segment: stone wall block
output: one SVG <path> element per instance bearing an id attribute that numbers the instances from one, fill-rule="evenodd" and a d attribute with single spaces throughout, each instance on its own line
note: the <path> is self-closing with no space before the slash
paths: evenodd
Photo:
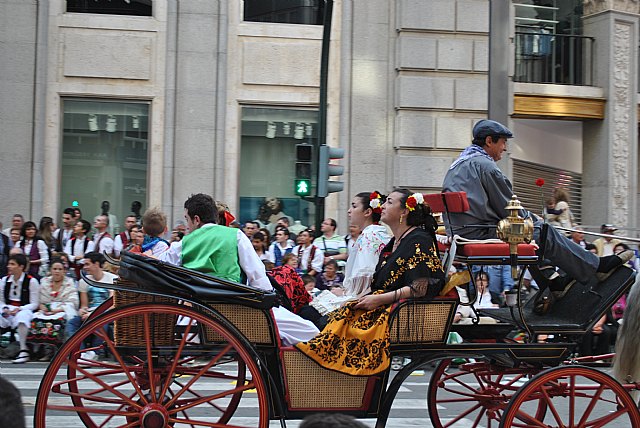
<path id="1" fill-rule="evenodd" d="M 473 67 L 474 71 L 480 71 L 484 72 L 488 71 L 488 58 L 489 54 L 488 47 L 488 40 L 474 40 Z"/>
<path id="2" fill-rule="evenodd" d="M 388 42 L 388 37 L 389 25 L 385 23 L 383 24 L 368 24 L 366 33 L 363 33 L 361 37 L 357 37 L 352 39 L 353 49 L 353 59 L 364 60 L 387 61 L 389 58 L 389 52 L 387 48 Z"/>
<path id="3" fill-rule="evenodd" d="M 396 147 L 427 148 L 434 148 L 434 118 L 425 112 L 415 112 L 399 111 L 396 120 Z"/>
<path id="4" fill-rule="evenodd" d="M 177 61 L 178 77 L 181 83 L 181 89 L 215 88 L 216 84 L 217 60 L 217 56 L 215 52 L 204 53 L 186 52 L 182 52 L 179 61 Z"/>
<path id="5" fill-rule="evenodd" d="M 489 32 L 489 0 L 457 0 L 456 31 L 483 32 Z"/>
<path id="6" fill-rule="evenodd" d="M 438 78 L 414 76 L 401 76 L 397 79 L 398 89 L 397 94 L 399 107 L 414 108 L 429 108 L 450 109 L 454 109 L 454 79 L 446 78 Z"/>
<path id="7" fill-rule="evenodd" d="M 246 41 L 243 47 L 243 70 L 242 81 L 246 84 L 297 86 L 319 87 L 319 74 L 321 47 L 321 41 L 308 42 L 259 42 Z"/>
<path id="8" fill-rule="evenodd" d="M 455 31 L 455 1 L 451 0 L 400 0 L 399 4 L 398 21 L 398 29 L 417 29 Z"/>
<path id="9" fill-rule="evenodd" d="M 461 39 L 443 39 L 438 40 L 437 68 L 441 70 L 460 70 L 471 71 L 473 67 L 473 40 Z"/>
<path id="10" fill-rule="evenodd" d="M 187 127 L 195 129 L 200 128 L 206 130 L 210 130 L 215 128 L 216 96 L 216 90 L 180 90 L 177 100 L 176 120 L 177 126 Z M 191 145 L 187 145 L 191 149 Z M 192 153 L 199 153 L 195 151 Z"/>
<path id="11" fill-rule="evenodd" d="M 469 145 L 472 139 L 472 131 L 474 120 L 466 118 L 446 117 L 440 117 L 436 119 L 436 135 L 435 146 L 444 149 L 463 149 Z"/>
<path id="12" fill-rule="evenodd" d="M 488 99 L 487 95 L 488 87 L 488 82 L 486 79 L 468 78 L 457 78 L 455 85 L 455 108 L 465 110 L 487 110 L 488 106 Z"/>
<path id="13" fill-rule="evenodd" d="M 416 156 L 397 155 L 394 160 L 394 185 L 401 187 L 418 188 L 441 188 L 443 177 L 454 159 L 450 157 Z"/>
<path id="14" fill-rule="evenodd" d="M 398 68 L 404 68 L 427 69 L 435 69 L 437 65 L 436 56 L 437 48 L 437 43 L 436 39 L 424 37 L 420 37 L 400 36 L 398 43 Z"/>
<path id="15" fill-rule="evenodd" d="M 131 33 L 124 33 L 115 31 L 97 32 L 90 30 L 81 30 L 72 34 L 68 33 L 64 37 L 63 74 L 68 77 L 88 77 L 122 79 L 150 80 L 154 45 L 152 35 L 135 35 Z"/>

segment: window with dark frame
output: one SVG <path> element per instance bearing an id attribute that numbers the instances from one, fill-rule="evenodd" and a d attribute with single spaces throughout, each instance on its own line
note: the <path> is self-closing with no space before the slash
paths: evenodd
<path id="1" fill-rule="evenodd" d="M 103 14 L 121 15 L 142 16 L 152 16 L 152 0 L 67 0 L 67 12 L 80 13 Z"/>
<path id="2" fill-rule="evenodd" d="M 244 0 L 244 21 L 257 22 L 285 23 L 294 24 L 323 25 L 324 0 Z"/>

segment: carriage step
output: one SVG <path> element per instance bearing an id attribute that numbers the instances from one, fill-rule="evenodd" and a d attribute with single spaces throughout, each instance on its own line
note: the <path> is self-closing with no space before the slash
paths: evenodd
<path id="1" fill-rule="evenodd" d="M 539 334 L 552 334 L 556 333 L 575 334 L 586 333 L 596 321 L 602 317 L 613 305 L 633 284 L 635 280 L 635 272 L 624 265 L 618 269 L 605 281 L 599 284 L 595 278 L 585 285 L 578 283 L 560 300 L 558 300 L 546 314 L 540 315 L 533 312 L 534 298 L 529 299 L 524 305 L 523 311 L 525 320 L 532 330 Z M 498 308 L 496 309 L 482 309 L 478 312 L 484 316 L 488 316 L 503 322 L 519 324 L 520 320 L 518 308 L 514 308 L 514 318 L 512 316 L 509 308 Z"/>

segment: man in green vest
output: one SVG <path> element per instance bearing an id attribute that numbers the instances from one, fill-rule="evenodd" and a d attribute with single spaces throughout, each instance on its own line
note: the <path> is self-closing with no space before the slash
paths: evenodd
<path id="1" fill-rule="evenodd" d="M 266 275 L 265 267 L 253 248 L 251 242 L 241 230 L 216 224 L 218 217 L 218 211 L 214 200 L 210 195 L 196 194 L 189 197 L 184 204 L 184 214 L 189 233 L 180 241 L 173 242 L 168 250 L 160 255 L 159 259 L 173 264 L 182 266 L 231 281 L 240 282 L 242 271 L 246 276 L 248 285 L 259 290 L 272 291 L 272 286 Z M 288 346 L 303 341 L 308 341 L 318 333 L 315 325 L 282 307 L 274 307 L 272 310 L 283 344 Z"/>

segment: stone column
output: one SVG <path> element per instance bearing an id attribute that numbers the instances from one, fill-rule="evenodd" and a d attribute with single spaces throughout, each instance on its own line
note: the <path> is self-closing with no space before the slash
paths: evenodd
<path id="1" fill-rule="evenodd" d="M 605 117 L 602 121 L 586 121 L 584 127 L 583 164 L 583 223 L 588 224 L 612 223 L 622 228 L 633 228 L 637 226 L 638 172 L 638 119 L 637 115 L 638 97 L 638 31 L 640 7 L 640 0 L 589 0 L 584 2 L 584 34 L 595 38 L 593 57 L 594 65 L 594 86 L 602 87 L 606 98 Z"/>

